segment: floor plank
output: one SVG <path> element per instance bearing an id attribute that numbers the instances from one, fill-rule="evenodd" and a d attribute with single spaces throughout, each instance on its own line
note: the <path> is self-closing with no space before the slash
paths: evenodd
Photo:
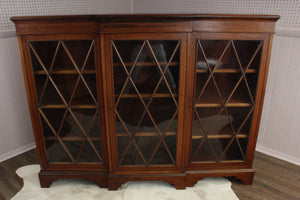
<path id="1" fill-rule="evenodd" d="M 232 182 L 232 188 L 239 198 L 241 200 L 300 200 L 300 166 L 295 165 L 269 156 L 262 153 L 256 152 L 253 166 L 256 173 L 255 173 L 253 185 L 244 185 L 234 178 L 229 178 Z M 21 178 L 19 178 L 15 172 L 19 167 L 32 164 L 38 164 L 38 158 L 35 150 L 32 150 L 0 163 L 0 200 L 4 200 L 11 199 L 23 186 L 23 182 Z"/>
<path id="2" fill-rule="evenodd" d="M 240 184 L 240 182 L 232 179 L 232 188 L 241 200 L 256 200 L 260 199 L 265 200 L 300 200 L 300 166 L 295 165 L 269 156 L 259 152 L 256 152 L 254 161 L 253 166 L 255 173 L 253 185 L 248 186 Z"/>
<path id="3" fill-rule="evenodd" d="M 4 200 L 11 199 L 23 186 L 23 181 L 15 172 L 19 167 L 32 164 L 36 164 L 38 163 L 38 159 L 37 155 L 36 150 L 32 150 L 15 157 L 0 163 L 0 200 Z"/>

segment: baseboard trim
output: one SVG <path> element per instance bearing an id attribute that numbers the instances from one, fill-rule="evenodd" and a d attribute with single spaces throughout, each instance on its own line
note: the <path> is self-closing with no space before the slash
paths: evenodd
<path id="1" fill-rule="evenodd" d="M 18 148 L 4 154 L 0 155 L 0 162 L 2 162 L 18 155 L 30 150 L 34 149 L 36 146 L 34 142 L 29 144 L 28 144 L 24 146 Z"/>
<path id="2" fill-rule="evenodd" d="M 277 151 L 276 150 L 264 147 L 258 144 L 256 146 L 256 151 L 258 151 L 265 154 L 272 156 L 277 158 L 294 164 L 300 166 L 300 158 L 295 157 L 281 152 Z"/>

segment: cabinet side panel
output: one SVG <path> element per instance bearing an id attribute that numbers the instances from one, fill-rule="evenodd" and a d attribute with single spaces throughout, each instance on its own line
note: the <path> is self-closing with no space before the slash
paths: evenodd
<path id="1" fill-rule="evenodd" d="M 273 36 L 271 33 L 270 35 L 266 35 L 266 37 L 264 40 L 263 50 L 262 55 L 260 75 L 258 84 L 259 83 L 256 95 L 258 97 L 257 100 L 255 113 L 256 115 L 254 116 L 255 122 L 252 126 L 252 130 L 251 131 L 253 132 L 251 140 L 249 142 L 248 152 L 247 157 L 247 161 L 252 167 L 252 162 L 253 162 L 256 144 L 259 128 L 261 118 L 262 110 L 264 99 L 268 73 L 270 57 L 271 53 Z"/>

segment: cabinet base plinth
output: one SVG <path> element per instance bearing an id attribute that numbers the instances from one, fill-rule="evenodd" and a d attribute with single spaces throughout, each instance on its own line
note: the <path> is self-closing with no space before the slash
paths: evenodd
<path id="1" fill-rule="evenodd" d="M 112 174 L 108 175 L 108 189 L 111 190 L 116 190 L 123 184 L 129 181 L 165 181 L 169 183 L 175 187 L 177 189 L 185 189 L 186 187 L 186 174 L 182 173 L 183 174 L 162 174 L 164 175 L 159 174 L 143 175 L 144 174 L 126 175 L 120 175 Z"/>
<path id="2" fill-rule="evenodd" d="M 185 184 L 189 187 L 191 187 L 193 186 L 200 180 L 207 177 L 234 177 L 240 180 L 241 180 L 242 183 L 246 185 L 250 185 L 253 183 L 254 171 L 253 169 L 236 169 L 232 170 L 221 170 L 195 171 L 190 171 L 186 172 L 187 174 L 187 179 L 186 177 L 187 184 Z"/>
<path id="3" fill-rule="evenodd" d="M 175 174 L 112 174 L 108 174 L 105 172 L 68 172 L 40 171 L 39 176 L 40 184 L 42 188 L 46 188 L 50 187 L 53 182 L 59 179 L 87 179 L 93 182 L 102 188 L 107 188 L 110 190 L 116 190 L 123 184 L 129 181 L 165 181 L 171 184 L 177 189 L 184 189 L 187 187 L 192 187 L 200 180 L 207 177 L 234 177 L 240 180 L 243 184 L 247 185 L 251 185 L 253 181 L 254 173 L 254 169 L 236 169 L 234 170 L 218 170 L 186 171 L 185 173 Z"/>
<path id="4" fill-rule="evenodd" d="M 106 173 L 92 172 L 57 172 L 41 171 L 39 174 L 39 178 L 41 187 L 44 188 L 49 188 L 53 182 L 59 179 L 87 179 L 93 182 L 98 185 L 98 186 L 103 188 L 107 188 L 108 184 L 107 183 L 107 175 Z"/>

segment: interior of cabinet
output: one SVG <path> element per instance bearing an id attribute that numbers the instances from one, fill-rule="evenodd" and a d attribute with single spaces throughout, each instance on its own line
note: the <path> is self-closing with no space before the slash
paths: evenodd
<path id="1" fill-rule="evenodd" d="M 103 163 L 101 139 L 99 120 L 99 111 L 97 97 L 94 44 L 94 40 L 58 40 L 46 41 L 28 41 L 28 45 L 30 50 L 32 69 L 33 71 L 38 101 L 38 109 L 40 116 L 47 157 L 48 162 L 57 164 L 62 163 L 69 163 L 73 164 L 84 163 Z"/>
<path id="2" fill-rule="evenodd" d="M 118 161 L 120 166 L 127 165 L 139 165 L 146 166 L 164 164 L 175 165 L 176 151 L 177 126 L 178 108 L 179 74 L 179 63 L 180 41 L 172 40 L 112 40 L 113 54 L 114 87 L 115 101 L 116 129 L 118 147 Z"/>
<path id="3" fill-rule="evenodd" d="M 194 108 L 193 107 L 194 116 L 192 132 L 192 140 L 191 163 L 204 162 L 244 161 L 245 161 L 248 141 L 255 103 L 255 99 L 262 48 L 263 41 L 259 40 L 208 40 L 196 39 L 197 52 L 196 53 Z"/>

